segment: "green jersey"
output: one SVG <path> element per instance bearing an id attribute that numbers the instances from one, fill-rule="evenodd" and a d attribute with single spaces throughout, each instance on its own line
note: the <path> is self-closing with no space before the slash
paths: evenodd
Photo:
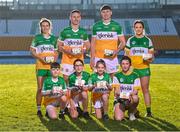
<path id="1" fill-rule="evenodd" d="M 84 42 L 87 42 L 88 40 L 88 36 L 85 30 L 86 29 L 80 28 L 76 31 L 73 30 L 71 26 L 66 28 L 60 33 L 58 40 L 64 43 L 64 44 L 63 48 L 66 49 L 71 49 L 72 52 L 75 53 L 77 52 L 82 53 L 84 46 Z M 62 64 L 70 64 L 72 65 L 75 60 L 78 59 L 84 60 L 83 54 L 76 56 L 72 56 L 66 53 L 63 53 L 62 58 Z"/>
<path id="2" fill-rule="evenodd" d="M 104 73 L 104 74 L 100 76 L 96 73 L 92 74 L 89 80 L 89 84 L 90 86 L 95 85 L 97 86 L 93 89 L 93 92 L 98 92 L 96 93 L 103 92 L 107 92 L 108 91 L 107 86 L 107 84 L 110 85 L 112 84 L 112 81 L 110 75 L 108 73 Z"/>
<path id="3" fill-rule="evenodd" d="M 88 81 L 90 77 L 90 74 L 87 72 L 83 71 L 81 74 L 81 76 L 82 77 L 78 78 L 75 72 L 69 76 L 69 87 L 77 86 L 82 85 L 88 85 Z"/>
<path id="4" fill-rule="evenodd" d="M 113 83 L 119 83 L 120 85 L 120 98 L 124 98 L 128 99 L 131 92 L 135 89 L 139 89 L 140 85 L 140 82 L 138 74 L 134 72 L 128 73 L 130 74 L 124 74 L 123 72 L 119 72 L 117 73 L 116 73 L 114 78 L 113 79 Z"/>
<path id="5" fill-rule="evenodd" d="M 118 44 L 118 37 L 123 35 L 122 27 L 116 22 L 112 20 L 107 24 L 105 24 L 102 20 L 95 23 L 95 25 L 93 27 L 93 37 L 97 38 L 96 39 L 95 44 L 95 57 L 102 58 L 106 58 L 105 54 L 105 50 L 106 51 L 109 50 L 107 51 L 117 50 L 119 42 Z"/>
<path id="6" fill-rule="evenodd" d="M 41 91 L 44 91 L 58 89 L 65 91 L 66 91 L 66 85 L 64 79 L 62 77 L 58 77 L 57 81 L 55 83 L 52 78 L 53 77 L 49 77 L 45 79 L 43 83 L 43 90 Z"/>
<path id="7" fill-rule="evenodd" d="M 127 55 L 129 55 L 132 61 L 132 64 L 134 68 L 141 69 L 147 68 L 149 67 L 149 63 L 148 63 L 144 61 L 143 62 L 143 57 L 144 55 L 148 55 L 150 50 L 154 50 L 152 42 L 147 36 L 145 36 L 141 38 L 137 38 L 136 36 L 133 36 L 129 38 L 126 44 L 125 50 Z"/>
<path id="8" fill-rule="evenodd" d="M 46 38 L 42 35 L 44 34 L 39 34 L 37 35 L 36 35 L 31 44 L 31 47 L 37 50 L 36 51 L 36 52 L 39 56 L 44 57 L 54 57 L 55 50 L 57 50 L 57 39 L 54 35 L 50 35 L 49 38 Z M 38 60 L 37 59 L 36 68 L 39 69 L 50 69 L 50 65 L 42 62 Z"/>

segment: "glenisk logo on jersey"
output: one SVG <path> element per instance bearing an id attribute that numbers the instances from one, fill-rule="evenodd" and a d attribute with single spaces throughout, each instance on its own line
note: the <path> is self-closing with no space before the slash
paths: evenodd
<path id="1" fill-rule="evenodd" d="M 120 85 L 121 91 L 132 91 L 133 88 L 132 85 L 121 85 L 123 84 Z"/>
<path id="2" fill-rule="evenodd" d="M 97 32 L 97 39 L 117 39 L 118 35 L 117 37 L 117 32 Z"/>
<path id="3" fill-rule="evenodd" d="M 82 46 L 83 44 L 83 40 L 81 39 L 65 39 L 64 42 L 65 45 L 68 46 Z"/>
<path id="4" fill-rule="evenodd" d="M 147 54 L 148 53 L 148 49 L 147 48 L 137 47 L 133 47 L 135 48 L 131 48 L 130 53 L 131 55 L 142 56 L 143 54 Z"/>
<path id="5" fill-rule="evenodd" d="M 54 52 L 54 46 L 45 44 L 44 45 L 40 45 L 36 47 L 36 49 L 37 53 L 41 53 L 50 52 Z"/>

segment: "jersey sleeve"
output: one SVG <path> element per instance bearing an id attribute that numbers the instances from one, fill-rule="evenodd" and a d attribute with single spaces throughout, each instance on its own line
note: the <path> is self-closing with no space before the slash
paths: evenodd
<path id="1" fill-rule="evenodd" d="M 83 39 L 85 42 L 89 41 L 87 32 L 85 30 L 84 32 Z"/>
<path id="2" fill-rule="evenodd" d="M 94 83 L 93 78 L 91 75 L 88 81 L 88 84 L 90 87 L 94 85 L 95 81 Z"/>
<path id="3" fill-rule="evenodd" d="M 110 76 L 109 75 L 108 84 L 111 85 L 112 84 L 112 80 Z"/>
<path id="4" fill-rule="evenodd" d="M 57 37 L 55 37 L 54 44 L 54 50 L 58 50 L 57 39 Z"/>
<path id="5" fill-rule="evenodd" d="M 85 83 L 85 85 L 88 85 L 89 83 L 90 75 L 91 74 L 87 73 Z"/>
<path id="6" fill-rule="evenodd" d="M 92 29 L 92 37 L 96 37 L 96 33 L 97 31 L 96 30 L 96 26 L 94 25 Z"/>
<path id="7" fill-rule="evenodd" d="M 117 35 L 119 36 L 123 36 L 124 34 L 123 35 L 123 30 L 121 26 L 119 24 L 117 30 Z"/>
<path id="8" fill-rule="evenodd" d="M 67 91 L 66 83 L 65 82 L 63 78 L 62 81 L 62 87 L 63 91 Z"/>
<path id="9" fill-rule="evenodd" d="M 62 31 L 59 36 L 58 39 L 58 41 L 64 41 L 65 39 L 65 35 L 64 31 Z"/>
<path id="10" fill-rule="evenodd" d="M 139 77 L 138 79 L 137 77 L 134 82 L 134 89 L 136 90 L 140 90 L 141 86 Z"/>
<path id="11" fill-rule="evenodd" d="M 126 44 L 125 48 L 130 49 L 130 38 L 129 38 L 126 43 Z"/>
<path id="12" fill-rule="evenodd" d="M 129 56 L 130 54 L 130 39 L 128 39 L 128 41 L 126 43 L 124 50 L 125 51 L 124 54 L 125 56 Z"/>
<path id="13" fill-rule="evenodd" d="M 148 49 L 150 50 L 154 50 L 153 44 L 151 40 L 152 39 L 147 38 L 149 39 L 149 45 Z"/>
<path id="14" fill-rule="evenodd" d="M 36 40 L 36 36 L 35 39 L 34 37 L 31 43 L 31 47 L 33 48 L 36 48 L 37 44 Z"/>
<path id="15" fill-rule="evenodd" d="M 113 78 L 113 82 L 114 84 L 118 84 L 119 82 L 117 78 L 117 77 L 114 76 Z"/>

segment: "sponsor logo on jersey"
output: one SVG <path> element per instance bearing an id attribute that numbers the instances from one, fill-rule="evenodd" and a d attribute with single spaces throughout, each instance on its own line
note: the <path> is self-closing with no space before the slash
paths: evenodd
<path id="1" fill-rule="evenodd" d="M 132 91 L 133 87 L 133 85 L 129 84 L 122 84 L 120 85 L 121 91 Z"/>
<path id="2" fill-rule="evenodd" d="M 132 55 L 137 55 L 140 56 L 138 55 L 142 56 L 143 54 L 147 54 L 148 53 L 148 49 L 147 48 L 139 47 L 133 47 L 135 48 L 131 48 L 130 53 Z"/>
<path id="3" fill-rule="evenodd" d="M 54 52 L 54 46 L 50 44 L 49 45 L 45 44 L 47 45 L 40 45 L 36 47 L 37 51 L 37 53 L 51 52 Z"/>
<path id="4" fill-rule="evenodd" d="M 97 39 L 101 40 L 106 39 L 117 39 L 117 32 L 97 32 Z"/>
<path id="5" fill-rule="evenodd" d="M 64 42 L 65 45 L 70 46 L 82 46 L 83 44 L 83 40 L 81 39 L 65 39 Z"/>

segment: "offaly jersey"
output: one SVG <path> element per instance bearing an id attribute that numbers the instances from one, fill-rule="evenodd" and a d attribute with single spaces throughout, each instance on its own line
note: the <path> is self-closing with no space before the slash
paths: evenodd
<path id="1" fill-rule="evenodd" d="M 86 29 L 80 28 L 76 31 L 73 30 L 72 27 L 68 27 L 66 28 L 61 32 L 59 37 L 58 40 L 63 42 L 64 44 L 63 48 L 66 49 L 70 49 L 72 50 L 74 48 L 81 48 L 81 52 L 82 51 L 84 46 L 84 42 L 88 41 L 88 36 L 85 30 Z M 84 58 L 83 54 L 74 56 L 70 55 L 66 53 L 63 53 L 62 58 L 62 64 L 70 64 L 72 65 L 75 60 L 78 59 L 84 60 Z"/>
<path id="2" fill-rule="evenodd" d="M 43 90 L 41 91 L 45 91 L 44 92 L 48 90 L 53 90 L 53 88 L 57 87 L 61 87 L 63 91 L 64 91 L 68 90 L 66 89 L 66 85 L 64 79 L 62 77 L 58 77 L 58 81 L 57 82 L 53 82 L 52 77 L 49 77 L 45 79 L 43 83 Z M 52 97 L 45 96 L 44 99 L 44 105 L 46 106 L 51 103 L 57 100 L 54 98 L 50 98 Z"/>
<path id="3" fill-rule="evenodd" d="M 57 50 L 57 38 L 55 36 L 51 35 L 50 34 L 49 38 L 44 38 L 43 34 L 39 34 L 37 35 L 36 35 L 32 42 L 31 47 L 35 49 L 36 49 L 36 53 L 40 56 L 42 57 L 55 56 L 55 50 Z M 36 69 L 50 69 L 50 64 L 48 64 L 44 63 L 37 59 L 36 65 Z"/>
<path id="4" fill-rule="evenodd" d="M 93 73 L 95 74 L 92 74 L 89 80 L 89 85 L 91 86 L 96 84 L 97 87 L 106 87 L 106 83 L 107 84 L 111 85 L 112 83 L 112 82 L 111 78 L 109 74 L 105 73 L 104 74 L 103 76 L 99 76 L 97 73 Z M 101 99 L 102 93 L 95 93 L 94 90 L 97 88 L 93 89 L 93 94 L 92 96 L 94 104 L 95 102 L 95 101 L 99 99 L 100 97 Z"/>
<path id="5" fill-rule="evenodd" d="M 78 81 L 79 80 L 84 80 L 85 84 L 83 85 L 88 85 L 89 77 L 90 79 L 90 74 L 84 71 L 83 71 L 81 75 L 81 78 L 77 78 L 76 73 L 71 74 L 69 77 L 69 87 L 77 86 L 76 85 L 76 84 Z"/>
<path id="6" fill-rule="evenodd" d="M 140 88 L 140 82 L 138 74 L 134 72 L 131 72 L 128 74 L 127 75 L 122 73 L 123 72 L 118 72 L 117 74 L 116 72 L 114 79 L 113 77 L 113 82 L 115 83 L 119 83 L 120 85 L 120 98 L 124 98 L 127 99 L 129 98 L 129 94 L 134 90 L 139 90 Z"/>
<path id="7" fill-rule="evenodd" d="M 95 37 L 96 38 L 95 43 L 95 57 L 102 58 L 106 58 L 105 54 L 104 56 L 105 49 L 108 50 L 117 50 L 118 46 L 118 37 L 123 35 L 122 28 L 118 23 L 112 20 L 111 20 L 109 24 L 102 23 L 104 22 L 102 20 L 98 22 L 93 26 L 93 37 Z"/>
<path id="8" fill-rule="evenodd" d="M 130 37 L 132 38 L 129 38 L 126 44 L 125 51 L 127 55 L 131 58 L 133 67 L 137 69 L 142 69 L 147 68 L 149 67 L 149 63 L 147 61 L 143 61 L 143 54 L 147 54 L 151 51 L 154 51 L 153 45 L 151 40 L 146 36 L 142 37 L 143 38 L 138 38 L 134 36 Z"/>

